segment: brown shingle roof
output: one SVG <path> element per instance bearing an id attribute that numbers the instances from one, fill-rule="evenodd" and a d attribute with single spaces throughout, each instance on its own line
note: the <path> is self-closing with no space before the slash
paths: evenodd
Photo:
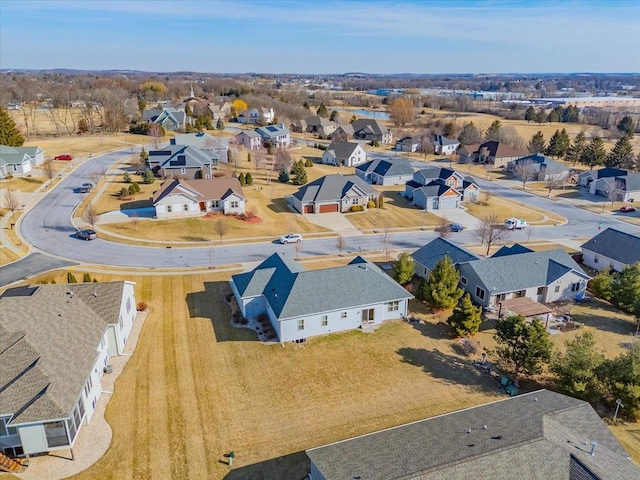
<path id="1" fill-rule="evenodd" d="M 177 189 L 183 194 L 196 201 L 219 200 L 223 200 L 232 193 L 234 193 L 244 199 L 243 191 L 239 181 L 235 178 L 231 177 L 227 178 L 199 179 L 193 180 L 175 179 L 164 182 L 159 190 L 153 193 L 153 203 L 155 204 L 163 198 L 173 193 Z"/>

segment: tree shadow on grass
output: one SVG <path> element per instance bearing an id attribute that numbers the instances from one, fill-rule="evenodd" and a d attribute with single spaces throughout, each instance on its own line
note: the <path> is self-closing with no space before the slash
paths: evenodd
<path id="1" fill-rule="evenodd" d="M 426 373 L 435 378 L 441 379 L 448 383 L 473 387 L 481 391 L 489 393 L 495 393 L 497 389 L 495 382 L 488 374 L 474 367 L 471 360 L 462 359 L 456 356 L 444 353 L 438 350 L 430 350 L 419 348 L 402 347 L 397 352 L 403 362 L 420 368 Z"/>
<path id="2" fill-rule="evenodd" d="M 310 461 L 305 452 L 302 451 L 249 465 L 233 469 L 228 474 L 224 476 L 224 480 L 260 480 L 283 479 L 298 480 L 304 479 L 310 470 Z"/>
<path id="3" fill-rule="evenodd" d="M 256 333 L 248 329 L 233 327 L 230 322 L 231 314 L 231 309 L 224 300 L 224 297 L 231 292 L 227 282 L 222 281 L 218 282 L 205 282 L 205 291 L 197 292 L 187 294 L 186 299 L 190 318 L 205 318 L 210 320 L 214 330 L 214 334 L 217 342 L 222 342 L 257 341 L 257 337 Z"/>
<path id="4" fill-rule="evenodd" d="M 633 334 L 636 330 L 636 325 L 631 315 L 627 315 L 627 319 L 614 315 L 625 314 L 611 305 L 603 301 L 597 299 L 593 299 L 578 309 L 574 307 L 569 313 L 576 321 L 599 330 L 625 335 Z"/>

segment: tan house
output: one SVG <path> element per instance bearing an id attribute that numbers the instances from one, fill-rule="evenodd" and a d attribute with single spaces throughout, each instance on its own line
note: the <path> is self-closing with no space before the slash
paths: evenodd
<path id="1" fill-rule="evenodd" d="M 460 163 L 471 163 L 490 164 L 496 167 L 503 167 L 512 161 L 528 155 L 525 151 L 518 150 L 502 142 L 491 141 L 480 144 L 461 145 L 458 151 Z"/>
<path id="2" fill-rule="evenodd" d="M 153 203 L 156 213 L 156 218 L 165 218 L 191 216 L 196 216 L 211 212 L 218 212 L 228 215 L 237 215 L 245 213 L 245 200 L 242 188 L 239 181 L 234 178 L 211 178 L 212 179 L 184 180 L 176 179 L 164 182 L 159 190 L 153 193 Z"/>
<path id="3" fill-rule="evenodd" d="M 380 192 L 356 175 L 331 174 L 320 178 L 300 188 L 293 196 L 293 206 L 299 212 L 304 214 L 315 213 L 348 212 L 354 207 L 367 209 L 369 201 L 377 202 Z"/>

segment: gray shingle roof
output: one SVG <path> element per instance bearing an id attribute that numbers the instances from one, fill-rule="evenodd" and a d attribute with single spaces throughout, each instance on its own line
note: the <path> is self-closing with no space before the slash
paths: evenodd
<path id="1" fill-rule="evenodd" d="M 344 176 L 340 174 L 332 174 L 320 178 L 300 188 L 293 196 L 304 202 L 314 201 L 318 202 L 337 201 L 343 198 L 349 190 L 351 190 L 354 186 L 368 195 L 378 195 L 378 191 L 356 175 L 350 175 Z"/>
<path id="2" fill-rule="evenodd" d="M 414 180 L 419 182 L 423 184 L 423 185 L 429 183 L 429 181 L 439 179 L 443 181 L 447 179 L 456 173 L 454 170 L 442 167 L 429 167 L 417 171 L 414 175 Z"/>
<path id="3" fill-rule="evenodd" d="M 490 258 L 471 261 L 466 263 L 476 274 L 480 280 L 489 291 L 494 294 L 535 287 L 545 286 L 571 270 L 586 278 L 590 278 L 572 258 L 562 249 L 532 252 Z"/>
<path id="4" fill-rule="evenodd" d="M 269 126 L 260 127 L 255 129 L 255 132 L 259 134 L 262 138 L 270 139 L 275 138 L 281 135 L 285 135 L 290 133 L 289 130 L 280 125 L 267 125 Z"/>
<path id="5" fill-rule="evenodd" d="M 361 130 L 366 128 L 370 129 L 373 134 L 378 135 L 384 135 L 389 133 L 390 129 L 383 124 L 379 121 L 374 119 L 357 119 L 351 124 L 355 133 Z"/>
<path id="6" fill-rule="evenodd" d="M 214 158 L 219 160 L 219 156 L 213 152 L 205 152 L 193 146 L 177 145 L 169 145 L 163 149 L 149 152 L 149 163 L 158 162 L 161 168 L 169 169 L 184 168 L 201 168 L 206 165 L 212 165 Z"/>
<path id="7" fill-rule="evenodd" d="M 284 261 L 282 256 L 274 254 L 253 271 L 233 276 L 232 279 L 243 297 L 255 296 L 262 292 L 277 318 L 282 319 L 315 314 L 392 301 L 413 298 L 410 294 L 376 266 L 358 256 L 347 266 L 308 271 L 303 270 L 296 262 Z M 268 270 L 259 274 L 259 270 Z M 322 291 L 317 290 L 321 284 Z"/>
<path id="8" fill-rule="evenodd" d="M 582 245 L 581 248 L 607 257 L 624 264 L 632 264 L 640 261 L 640 235 L 629 234 L 612 228 L 608 228 Z"/>
<path id="9" fill-rule="evenodd" d="M 340 160 L 345 160 L 349 158 L 353 153 L 360 145 L 359 143 L 355 142 L 349 142 L 337 141 L 333 140 L 327 148 L 327 152 L 332 152 L 335 157 Z"/>
<path id="10" fill-rule="evenodd" d="M 229 140 L 215 137 L 205 132 L 197 132 L 199 133 L 176 134 L 174 138 L 169 142 L 173 145 L 186 145 L 195 147 L 201 150 L 209 150 L 207 151 L 225 149 L 228 147 L 228 141 Z"/>
<path id="11" fill-rule="evenodd" d="M 617 177 L 624 181 L 625 187 L 625 191 L 629 192 L 634 191 L 640 191 L 640 173 L 630 173 L 625 176 Z"/>
<path id="12" fill-rule="evenodd" d="M 68 417 L 97 358 L 97 348 L 108 324 L 117 323 L 123 294 L 124 282 L 59 285 L 37 285 L 35 291 L 23 288 L 7 290 L 0 298 L 0 375 L 0 413 L 14 414 L 12 424 Z"/>
<path id="13" fill-rule="evenodd" d="M 528 253 L 534 251 L 522 245 L 516 243 L 510 247 L 506 246 L 502 247 L 492 255 L 492 258 L 523 253 Z"/>
<path id="14" fill-rule="evenodd" d="M 452 145 L 458 145 L 461 143 L 456 139 L 452 139 L 448 138 L 443 135 L 433 135 L 432 140 L 435 145 L 443 146 Z"/>
<path id="15" fill-rule="evenodd" d="M 404 158 L 398 158 L 396 159 L 376 159 L 356 167 L 356 169 L 365 172 L 372 172 L 382 176 L 388 176 L 409 175 L 413 174 L 413 169 L 409 160 Z"/>
<path id="16" fill-rule="evenodd" d="M 417 262 L 431 270 L 439 260 L 446 256 L 450 258 L 454 264 L 476 260 L 481 258 L 462 247 L 448 240 L 439 237 L 433 240 L 414 252 L 412 256 Z"/>
<path id="17" fill-rule="evenodd" d="M 430 181 L 427 185 L 417 188 L 414 192 L 414 197 L 417 191 L 421 191 L 427 198 L 432 197 L 438 197 L 450 190 L 458 191 L 451 187 L 437 181 Z"/>
<path id="18" fill-rule="evenodd" d="M 308 450 L 307 455 L 327 480 L 340 480 L 358 478 L 370 480 L 419 479 L 439 480 L 524 479 L 570 480 L 571 455 L 603 480 L 640 478 L 640 469 L 627 459 L 628 455 L 588 403 L 546 390 L 542 390 L 380 431 Z M 591 445 L 584 446 L 584 440 L 598 442 L 595 456 L 590 455 Z"/>

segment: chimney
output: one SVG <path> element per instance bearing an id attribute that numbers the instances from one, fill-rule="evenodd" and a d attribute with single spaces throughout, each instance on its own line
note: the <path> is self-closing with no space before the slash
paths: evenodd
<path id="1" fill-rule="evenodd" d="M 592 441 L 591 443 L 592 447 L 590 454 L 592 457 L 595 456 L 595 451 L 597 446 L 597 442 L 596 441 Z"/>

